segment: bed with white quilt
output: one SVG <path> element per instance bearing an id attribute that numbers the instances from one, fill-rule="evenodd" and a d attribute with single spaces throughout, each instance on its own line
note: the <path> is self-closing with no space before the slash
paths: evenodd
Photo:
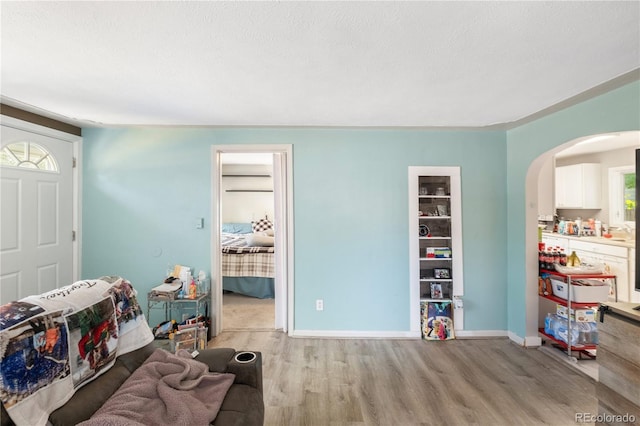
<path id="1" fill-rule="evenodd" d="M 273 226 L 271 222 L 265 219 L 248 223 L 229 223 L 223 224 L 221 235 L 223 290 L 263 299 L 268 298 L 274 298 L 275 268 L 275 256 L 273 230 Z"/>

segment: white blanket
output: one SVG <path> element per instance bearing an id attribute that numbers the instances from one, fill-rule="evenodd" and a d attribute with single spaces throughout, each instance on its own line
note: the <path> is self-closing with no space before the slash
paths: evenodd
<path id="1" fill-rule="evenodd" d="M 81 281 L 37 296 L 30 296 L 0 307 L 0 398 L 11 418 L 18 425 L 44 425 L 52 411 L 66 403 L 80 387 L 107 371 L 113 364 L 117 356 L 137 349 L 153 341 L 153 336 L 136 298 L 136 292 L 128 281 L 118 277 L 103 277 L 103 279 Z"/>

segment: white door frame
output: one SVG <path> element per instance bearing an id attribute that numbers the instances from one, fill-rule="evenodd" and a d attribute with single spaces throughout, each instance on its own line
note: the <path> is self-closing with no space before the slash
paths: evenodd
<path id="1" fill-rule="evenodd" d="M 283 331 L 290 333 L 293 331 L 293 302 L 294 298 L 293 249 L 293 188 L 292 145 L 288 144 L 284 145 L 213 145 L 211 149 L 212 154 L 211 181 L 212 185 L 211 210 L 211 288 L 211 305 L 212 335 L 217 336 L 222 330 L 222 286 L 221 263 L 222 256 L 220 248 L 222 219 L 221 204 L 221 177 L 222 173 L 221 154 L 226 153 L 278 153 L 284 155 L 285 161 L 282 168 L 274 168 L 274 173 L 279 169 L 285 169 L 279 179 L 274 179 L 274 193 L 276 201 L 280 198 L 284 207 L 279 215 L 277 207 L 274 219 L 281 237 L 276 239 L 276 253 L 285 253 L 284 257 L 276 255 L 276 319 L 282 318 L 281 324 Z"/>
<path id="2" fill-rule="evenodd" d="M 82 188 L 81 175 L 82 165 L 81 161 L 82 155 L 82 147 L 83 137 L 67 133 L 50 128 L 7 116 L 1 115 L 0 120 L 1 125 L 57 139 L 69 142 L 73 144 L 73 154 L 76 164 L 72 171 L 73 193 L 72 210 L 73 214 L 72 227 L 75 232 L 75 239 L 72 245 L 72 274 L 74 282 L 79 280 L 81 275 L 81 243 L 82 227 L 81 201 Z"/>

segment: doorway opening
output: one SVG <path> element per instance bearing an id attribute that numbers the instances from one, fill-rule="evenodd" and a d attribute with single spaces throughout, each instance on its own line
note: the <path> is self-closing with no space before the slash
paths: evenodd
<path id="1" fill-rule="evenodd" d="M 291 145 L 234 145 L 212 147 L 212 291 L 212 331 L 215 336 L 223 330 L 291 330 L 292 318 L 292 258 L 293 248 L 291 150 Z"/>
<path id="2" fill-rule="evenodd" d="M 556 241 L 563 239 L 563 235 L 552 233 L 554 217 L 571 219 L 578 216 L 591 217 L 605 223 L 609 223 L 611 210 L 608 205 L 613 195 L 607 182 L 608 170 L 628 163 L 634 150 L 638 148 L 640 132 L 634 131 L 580 137 L 562 144 L 542 154 L 531 163 L 526 177 L 526 235 L 525 239 L 526 269 L 526 338 L 524 344 L 528 346 L 540 346 L 542 342 L 537 330 L 544 326 L 545 314 L 554 308 L 538 296 L 538 255 L 537 251 L 538 225 L 543 229 L 543 235 Z M 598 208 L 567 209 L 556 204 L 557 196 L 555 192 L 555 169 L 559 167 L 583 163 L 598 163 L 601 167 L 601 180 L 602 196 Z M 580 369 L 593 377 L 595 368 L 587 363 L 580 363 Z M 622 273 L 618 273 L 620 284 L 625 280 Z M 616 291 L 622 291 L 624 286 L 620 285 Z M 567 360 L 566 354 L 560 358 Z M 626 277 L 626 267 L 623 271 Z M 553 354 L 558 355 L 554 349 Z"/>

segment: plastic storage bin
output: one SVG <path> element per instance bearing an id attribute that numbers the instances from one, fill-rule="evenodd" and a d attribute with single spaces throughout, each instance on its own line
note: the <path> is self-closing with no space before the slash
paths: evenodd
<path id="1" fill-rule="evenodd" d="M 571 292 L 572 290 L 571 298 L 572 302 L 582 303 L 597 302 L 602 302 L 607 300 L 609 292 L 609 287 L 606 283 L 592 281 L 590 285 L 581 285 L 571 284 Z M 553 294 L 556 296 L 566 300 L 568 299 L 568 283 L 551 278 Z"/>

